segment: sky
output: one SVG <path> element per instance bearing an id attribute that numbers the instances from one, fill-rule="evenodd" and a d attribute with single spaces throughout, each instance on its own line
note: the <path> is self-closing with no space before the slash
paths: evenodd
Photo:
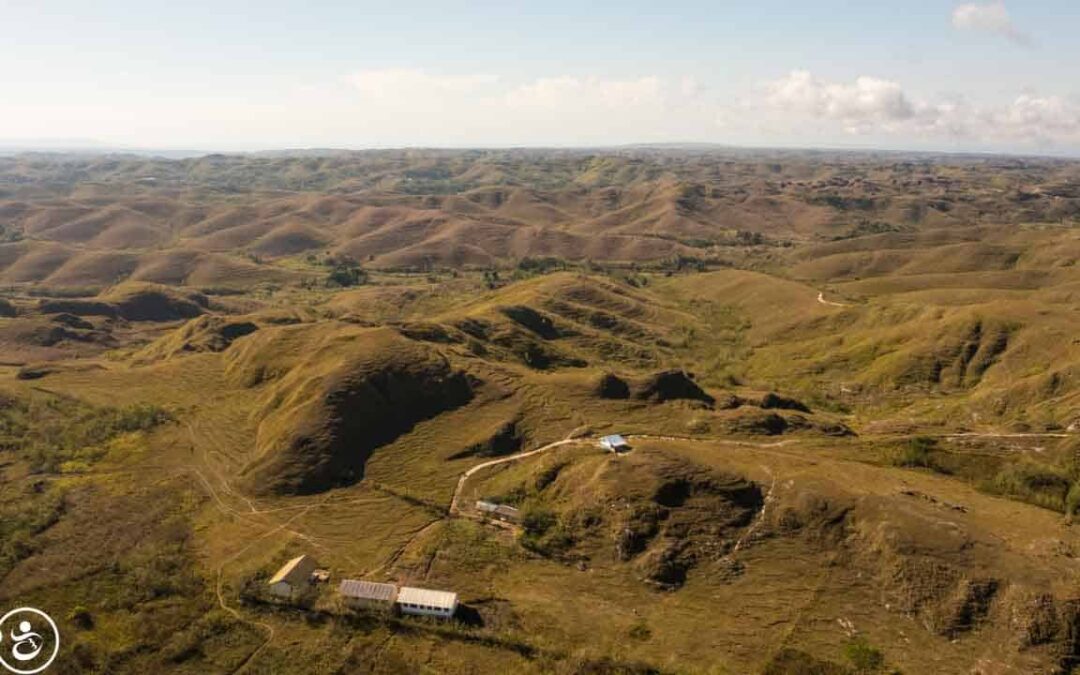
<path id="1" fill-rule="evenodd" d="M 722 0 L 489 2 L 421 1 L 307 1 L 0 0 L 0 145 L 79 146 L 230 151 L 300 148 L 575 146 L 700 142 L 757 147 L 816 147 L 1029 153 L 1080 156 L 1080 1 L 810 0 L 727 2 Z"/>

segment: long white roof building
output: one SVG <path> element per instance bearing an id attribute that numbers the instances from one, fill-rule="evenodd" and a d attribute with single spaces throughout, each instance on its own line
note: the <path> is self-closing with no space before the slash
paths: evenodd
<path id="1" fill-rule="evenodd" d="M 458 602 L 458 595 L 453 592 L 433 590 L 413 587 L 401 587 L 398 593 L 396 603 L 403 613 L 448 617 L 453 615 L 457 608 Z"/>

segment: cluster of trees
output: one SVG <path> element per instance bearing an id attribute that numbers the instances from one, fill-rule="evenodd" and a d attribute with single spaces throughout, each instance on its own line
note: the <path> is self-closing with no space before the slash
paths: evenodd
<path id="1" fill-rule="evenodd" d="M 34 474 L 58 473 L 66 462 L 93 463 L 107 452 L 109 442 L 123 434 L 147 430 L 171 418 L 167 412 L 155 406 L 144 404 L 118 408 L 97 408 L 69 399 L 39 397 L 29 400 L 10 398 L 0 394 L 0 450 L 9 452 L 26 462 Z M 0 579 L 19 561 L 34 553 L 40 544 L 37 535 L 57 522 L 67 507 L 64 487 L 43 478 L 25 484 L 20 494 L 11 499 L 0 499 Z"/>
<path id="2" fill-rule="evenodd" d="M 324 280 L 326 286 L 331 287 L 346 288 L 366 284 L 369 278 L 368 274 L 356 260 L 348 256 L 331 256 L 322 259 L 322 263 L 325 267 L 329 268 Z"/>
<path id="3" fill-rule="evenodd" d="M 0 243 L 7 243 L 20 241 L 24 238 L 24 234 L 22 230 L 13 225 L 0 224 Z"/>

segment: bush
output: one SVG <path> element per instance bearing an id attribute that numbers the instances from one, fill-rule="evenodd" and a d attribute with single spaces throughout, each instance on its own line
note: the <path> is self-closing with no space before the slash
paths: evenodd
<path id="1" fill-rule="evenodd" d="M 864 638 L 859 637 L 854 639 L 845 646 L 844 652 L 845 656 L 852 665 L 856 673 L 875 673 L 880 672 L 884 665 L 884 656 L 880 650 L 874 647 Z"/>
<path id="2" fill-rule="evenodd" d="M 1065 502 L 1066 513 L 1070 516 L 1075 516 L 1080 510 L 1080 482 L 1075 482 L 1072 486 L 1066 496 L 1066 504 Z"/>
<path id="3" fill-rule="evenodd" d="M 539 257 L 533 257 L 527 256 L 518 261 L 517 265 L 517 269 L 523 272 L 530 273 L 544 274 L 555 269 L 566 269 L 566 262 L 558 258 L 549 256 Z"/>
<path id="4" fill-rule="evenodd" d="M 899 453 L 893 460 L 893 465 L 910 468 L 934 468 L 932 453 L 937 447 L 937 440 L 930 437 L 921 436 L 910 439 L 901 449 Z"/>
<path id="5" fill-rule="evenodd" d="M 646 641 L 650 639 L 652 635 L 651 629 L 648 626 L 644 619 L 639 619 L 629 628 L 628 635 L 633 639 L 639 641 Z"/>
<path id="6" fill-rule="evenodd" d="M 531 536 L 536 537 L 543 536 L 556 523 L 557 519 L 555 513 L 546 508 L 533 506 L 526 509 L 522 516 L 522 524 L 525 534 Z"/>
<path id="7" fill-rule="evenodd" d="M 1068 511 L 1071 497 L 1074 506 L 1080 502 L 1080 492 L 1063 471 L 1058 468 L 1026 460 L 1016 462 L 1005 467 L 991 479 L 983 482 L 980 486 L 984 491 L 1013 498 L 1042 507 L 1062 512 Z"/>
<path id="8" fill-rule="evenodd" d="M 365 284 L 369 278 L 367 274 L 356 261 L 346 260 L 332 262 L 332 268 L 328 273 L 326 279 L 326 285 L 330 287 L 338 287 L 345 288 Z"/>
<path id="9" fill-rule="evenodd" d="M 81 604 L 72 609 L 67 618 L 70 623 L 81 630 L 89 630 L 93 628 L 94 624 L 93 618 L 89 610 Z"/>
<path id="10" fill-rule="evenodd" d="M 76 459 L 83 463 L 91 463 L 106 453 L 106 442 L 123 434 L 148 430 L 171 419 L 168 412 L 157 406 L 141 404 L 119 408 L 99 408 L 86 405 L 74 400 L 53 398 L 34 398 L 27 401 L 14 399 L 0 409 L 0 449 L 13 450 L 30 464 L 31 470 L 36 473 L 57 471 L 63 463 Z"/>
<path id="11" fill-rule="evenodd" d="M 558 556 L 573 546 L 576 540 L 572 528 L 573 522 L 561 522 L 554 512 L 544 507 L 538 506 L 534 506 L 523 509 L 522 520 L 523 531 L 520 538 L 520 542 L 522 546 L 544 556 Z"/>
<path id="12" fill-rule="evenodd" d="M 64 492 L 58 488 L 38 487 L 34 486 L 27 490 L 19 498 L 0 506 L 0 579 L 6 574 L 20 561 L 32 555 L 40 544 L 39 534 L 58 522 L 66 508 Z"/>

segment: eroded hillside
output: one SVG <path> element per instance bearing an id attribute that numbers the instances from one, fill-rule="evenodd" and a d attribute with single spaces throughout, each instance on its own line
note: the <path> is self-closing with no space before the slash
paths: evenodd
<path id="1" fill-rule="evenodd" d="M 306 158 L 212 157 L 185 161 L 27 157 L 3 161 L 0 332 L 0 599 L 50 607 L 65 632 L 63 667 L 85 672 L 285 672 L 301 661 L 314 672 L 859 672 L 1070 673 L 1079 665 L 1080 544 L 1071 520 L 1080 503 L 1080 362 L 1075 163 L 1035 160 L 636 152 L 569 153 L 393 152 Z M 333 592 L 342 577 L 454 589 L 464 605 L 447 625 L 346 609 Z M 266 579 L 282 562 L 301 553 L 314 557 L 334 581 L 294 608 L 266 596 Z M 481 498 L 520 510 L 518 522 L 492 523 L 474 507 Z M 626 436 L 622 454 L 604 452 L 597 443 L 607 433 Z"/>

